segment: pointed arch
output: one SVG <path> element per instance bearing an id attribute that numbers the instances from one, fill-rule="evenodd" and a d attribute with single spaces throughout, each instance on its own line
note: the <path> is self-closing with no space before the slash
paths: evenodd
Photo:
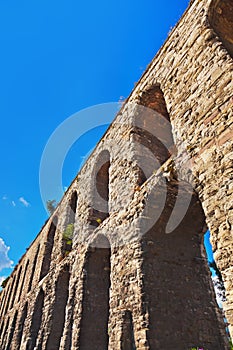
<path id="1" fill-rule="evenodd" d="M 208 13 L 209 22 L 211 26 L 222 42 L 222 43 L 232 58 L 233 58 L 233 4 L 232 0 L 212 0 Z"/>
<path id="2" fill-rule="evenodd" d="M 3 293 L 4 293 L 1 299 L 1 304 L 0 313 L 1 317 L 3 315 L 3 311 L 4 307 L 5 306 L 9 291 L 9 284 L 6 284 L 8 285 L 4 288 Z"/>
<path id="3" fill-rule="evenodd" d="M 53 246 L 54 246 L 54 240 L 58 219 L 56 215 L 53 219 L 48 232 L 47 239 L 45 247 L 44 255 L 42 264 L 41 268 L 40 277 L 39 279 L 41 280 L 42 279 L 46 276 L 49 271 L 51 262 Z"/>
<path id="4" fill-rule="evenodd" d="M 138 161 L 138 185 L 142 185 L 153 173 L 156 170 L 169 159 L 171 155 L 175 152 L 175 149 L 170 118 L 167 108 L 163 91 L 157 83 L 143 92 L 139 99 L 137 109 L 137 113 L 135 113 L 135 123 L 134 127 L 131 131 L 131 138 L 135 148 L 137 163 Z"/>
<path id="5" fill-rule="evenodd" d="M 40 249 L 40 245 L 38 245 L 36 253 L 34 257 L 31 273 L 30 279 L 28 287 L 28 292 L 32 291 L 31 290 L 32 285 L 33 281 L 36 268 L 38 259 L 38 257 Z"/>
<path id="6" fill-rule="evenodd" d="M 18 302 L 19 302 L 21 297 L 22 291 L 25 286 L 24 286 L 26 275 L 28 271 L 29 262 L 30 262 L 28 258 L 24 271 L 24 273 L 20 289 L 18 297 Z"/>
<path id="7" fill-rule="evenodd" d="M 159 84 L 155 84 L 143 92 L 140 98 L 139 103 L 141 105 L 145 107 L 153 110 L 160 114 L 163 117 L 170 122 L 170 117 L 167 108 L 164 96 L 164 94 Z M 145 121 L 149 123 L 149 119 Z"/>
<path id="8" fill-rule="evenodd" d="M 72 194 L 72 195 L 69 202 L 69 204 L 68 218 L 67 223 L 69 224 L 73 224 L 75 223 L 75 219 L 77 207 L 78 198 L 77 191 L 74 191 Z"/>
<path id="9" fill-rule="evenodd" d="M 67 210 L 66 219 L 65 229 L 64 230 L 62 240 L 62 255 L 64 256 L 72 250 L 73 243 L 74 227 L 76 214 L 78 199 L 77 191 L 74 191 L 71 196 Z"/>
<path id="10" fill-rule="evenodd" d="M 90 224 L 95 227 L 99 226 L 99 224 L 105 220 L 109 215 L 109 180 L 110 158 L 110 154 L 108 150 L 103 150 L 98 156 L 95 163 L 94 175 L 93 177 L 94 181 L 93 186 L 93 192 L 92 207 L 90 211 L 89 220 Z"/>
<path id="11" fill-rule="evenodd" d="M 15 285 L 14 290 L 11 292 L 13 293 L 11 301 L 10 309 L 12 308 L 16 297 L 17 291 L 19 287 L 19 281 L 21 276 L 22 270 L 22 266 L 20 266 L 19 271 L 18 271 Z"/>
<path id="12" fill-rule="evenodd" d="M 10 301 L 13 296 L 12 297 L 12 292 L 15 284 L 16 276 L 15 274 L 13 277 L 13 279 L 9 288 L 9 292 L 7 298 L 5 308 L 3 312 L 4 313 L 2 314 L 7 313 L 9 307 Z"/>

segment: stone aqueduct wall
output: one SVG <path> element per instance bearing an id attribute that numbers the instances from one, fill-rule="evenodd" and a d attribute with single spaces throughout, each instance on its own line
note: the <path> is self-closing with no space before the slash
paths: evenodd
<path id="1" fill-rule="evenodd" d="M 141 349 L 185 350 L 198 345 L 210 350 L 229 349 L 225 333 L 222 315 L 217 306 L 203 246 L 203 234 L 208 226 L 217 264 L 224 279 L 227 300 L 224 305 L 230 331 L 233 336 L 233 191 L 232 180 L 233 146 L 232 142 L 233 128 L 232 119 L 233 91 L 233 8 L 231 0 L 197 0 L 192 2 L 178 24 L 152 62 L 112 124 L 79 174 L 67 191 L 58 207 L 17 265 L 1 295 L 0 348 L 15 350 L 47 349 L 116 350 Z M 190 200 L 189 207 L 178 227 L 170 234 L 166 234 L 166 227 L 178 200 L 183 212 L 188 196 Z M 71 246 L 64 239 L 64 232 L 69 224 L 74 225 L 74 238 Z M 149 149 L 149 161 L 144 162 L 139 145 Z M 159 142 L 152 134 L 158 130 L 164 142 Z M 151 167 L 153 155 L 159 160 L 160 165 Z M 163 131 L 168 122 L 172 124 L 172 133 Z M 151 108 L 143 113 L 135 103 Z M 156 111 L 160 116 L 160 125 L 154 123 Z M 99 207 L 101 197 L 105 200 L 100 211 Z M 192 168 L 193 182 L 189 171 L 187 164 Z M 167 194 L 161 210 L 164 190 Z"/>

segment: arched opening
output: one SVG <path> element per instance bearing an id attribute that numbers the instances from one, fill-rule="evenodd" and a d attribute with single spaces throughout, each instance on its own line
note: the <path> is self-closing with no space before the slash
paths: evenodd
<path id="1" fill-rule="evenodd" d="M 72 249 L 73 241 L 74 227 L 76 212 L 77 208 L 78 196 L 76 191 L 74 191 L 69 202 L 68 208 L 67 211 L 67 215 L 65 228 L 63 233 L 62 242 L 62 247 L 63 255 L 67 255 Z"/>
<path id="2" fill-rule="evenodd" d="M 193 195 L 188 209 L 184 198 L 184 207 L 179 208 L 185 213 L 182 222 L 170 233 L 166 234 L 166 227 L 177 200 L 177 182 L 170 181 L 167 185 L 167 196 L 163 211 L 158 221 L 143 237 L 141 242 L 143 254 L 142 270 L 143 274 L 144 304 L 149 316 L 148 338 L 149 348 L 156 348 L 169 349 L 172 343 L 173 349 L 190 349 L 198 345 L 206 349 L 227 349 L 227 339 L 223 319 L 216 301 L 207 260 L 204 250 L 204 238 L 205 216 L 197 195 L 190 186 L 182 187 L 182 183 L 178 184 L 183 190 L 183 199 L 190 190 Z M 153 207 L 151 207 L 150 218 L 153 213 Z M 157 188 L 155 195 L 154 202 L 156 201 Z"/>
<path id="3" fill-rule="evenodd" d="M 16 275 L 14 275 L 11 285 L 9 289 L 9 293 L 8 294 L 5 308 L 3 314 L 6 313 L 7 313 L 9 306 L 9 305 L 11 298 L 13 298 L 12 292 L 15 284 Z"/>
<path id="4" fill-rule="evenodd" d="M 18 302 L 19 302 L 21 297 L 22 291 L 25 286 L 24 285 L 27 272 L 28 272 L 29 260 L 27 260 L 26 266 L 25 266 L 23 278 L 20 289 L 18 298 Z"/>
<path id="5" fill-rule="evenodd" d="M 1 323 L 0 332 L 0 340 L 1 338 L 4 327 L 4 318 Z"/>
<path id="6" fill-rule="evenodd" d="M 1 317 L 3 315 L 3 311 L 6 304 L 7 299 L 9 294 L 10 287 L 10 283 L 8 283 L 6 287 L 5 287 L 3 292 L 4 294 L 4 296 L 2 298 L 1 309 L 0 313 Z"/>
<path id="7" fill-rule="evenodd" d="M 44 301 L 44 291 L 41 289 L 36 299 L 36 300 L 32 317 L 31 325 L 30 330 L 30 335 L 29 339 L 27 343 L 26 350 L 34 350 L 36 343 L 42 320 L 43 311 Z"/>
<path id="8" fill-rule="evenodd" d="M 48 338 L 46 346 L 46 350 L 59 349 L 61 339 L 65 322 L 65 318 L 66 314 L 65 312 L 68 299 L 69 295 L 69 280 L 70 278 L 69 267 L 70 266 L 66 265 L 59 275 L 58 279 L 56 283 L 55 297 L 55 301 L 53 305 L 51 323 L 51 327 Z"/>
<path id="9" fill-rule="evenodd" d="M 232 58 L 233 58 L 233 4 L 232 0 L 212 0 L 209 10 L 208 14 L 209 22 L 211 26 L 220 39 Z"/>
<path id="10" fill-rule="evenodd" d="M 92 198 L 93 203 L 89 216 L 89 221 L 92 226 L 97 227 L 102 222 L 109 216 L 109 179 L 110 157 L 110 153 L 106 150 L 101 152 L 96 161 L 95 169 L 96 169 L 94 180 L 93 189 L 93 200 Z"/>
<path id="11" fill-rule="evenodd" d="M 6 297 L 7 292 L 7 288 L 5 288 L 1 293 L 1 299 L 0 312 L 0 316 L 2 316 L 2 312 Z"/>
<path id="12" fill-rule="evenodd" d="M 20 266 L 17 276 L 16 282 L 15 285 L 13 292 L 13 295 L 12 296 L 10 309 L 12 308 L 14 303 L 17 292 L 19 285 L 19 281 L 21 276 L 22 270 L 22 266 Z"/>
<path id="13" fill-rule="evenodd" d="M 49 272 L 51 261 L 52 252 L 54 243 L 54 238 L 55 236 L 58 219 L 56 216 L 55 216 L 50 226 L 49 231 L 47 236 L 47 240 L 45 245 L 45 249 L 44 256 L 42 264 L 40 276 L 40 280 L 44 278 L 47 274 Z"/>
<path id="14" fill-rule="evenodd" d="M 21 347 L 21 343 L 23 335 L 24 330 L 24 326 L 27 315 L 28 309 L 28 303 L 26 303 L 22 311 L 21 316 L 19 320 L 18 328 L 17 332 L 16 341 L 18 349 L 22 348 Z"/>
<path id="15" fill-rule="evenodd" d="M 169 114 L 167 110 L 166 104 L 163 93 L 159 85 L 154 85 L 142 93 L 141 97 L 140 98 L 139 105 L 141 105 L 155 111 L 164 118 L 170 122 L 170 119 Z M 150 120 L 151 121 L 153 125 L 153 121 L 148 118 L 143 121 L 145 126 L 145 123 L 150 123 Z"/>
<path id="16" fill-rule="evenodd" d="M 136 350 L 136 348 L 134 336 L 134 330 L 133 325 L 132 314 L 130 311 L 126 311 L 124 314 L 123 319 L 122 331 L 121 340 L 121 350 Z"/>
<path id="17" fill-rule="evenodd" d="M 75 190 L 72 194 L 71 198 L 69 202 L 69 208 L 67 222 L 69 224 L 73 224 L 75 223 L 75 219 L 77 206 L 78 196 L 76 191 Z"/>
<path id="18" fill-rule="evenodd" d="M 10 330 L 8 337 L 8 341 L 7 343 L 6 350 L 10 350 L 11 349 L 11 345 L 13 338 L 14 333 L 17 321 L 18 313 L 18 311 L 16 311 L 11 325 Z"/>
<path id="19" fill-rule="evenodd" d="M 175 151 L 175 149 L 169 113 L 168 113 L 163 92 L 158 85 L 156 85 L 143 92 L 138 103 L 137 110 L 135 114 L 135 124 L 131 132 L 131 138 L 135 148 L 139 168 L 138 171 L 138 185 L 142 185 L 144 181 L 150 177 L 160 166 L 166 162 Z"/>
<path id="20" fill-rule="evenodd" d="M 4 349 L 5 349 L 5 345 L 6 347 L 8 336 L 7 338 L 8 332 L 8 330 L 10 321 L 10 317 L 9 316 L 5 325 L 5 327 L 3 333 L 3 334 L 0 339 L 1 343 L 1 348 Z"/>
<path id="21" fill-rule="evenodd" d="M 28 288 L 28 292 L 32 291 L 31 290 L 33 280 L 35 272 L 35 271 L 37 264 L 38 257 L 40 249 L 40 245 L 38 245 L 36 253 L 34 258 L 31 272 L 29 284 Z"/>
<path id="22" fill-rule="evenodd" d="M 108 350 L 108 330 L 109 308 L 110 271 L 110 258 L 111 254 L 109 242 L 104 236 L 99 235 L 97 239 L 89 249 L 87 253 L 86 259 L 83 271 L 84 271 L 84 293 L 82 305 L 82 314 L 80 330 L 79 348 L 83 350 Z"/>

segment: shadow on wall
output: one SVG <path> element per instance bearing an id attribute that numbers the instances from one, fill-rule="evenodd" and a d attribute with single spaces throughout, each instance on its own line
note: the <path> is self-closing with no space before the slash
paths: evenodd
<path id="1" fill-rule="evenodd" d="M 56 283 L 55 301 L 52 309 L 51 326 L 49 335 L 46 346 L 46 350 L 55 349 L 59 349 L 64 327 L 66 314 L 65 312 L 68 299 L 69 295 L 69 281 L 70 279 L 69 266 L 65 265 L 63 269 L 60 273 L 58 279 Z"/>
<path id="2" fill-rule="evenodd" d="M 109 242 L 105 236 L 100 235 L 96 238 L 101 241 L 101 246 L 105 246 L 107 248 L 97 248 L 100 244 L 99 242 L 94 243 L 94 247 L 89 247 L 86 258 L 86 262 L 84 268 L 84 288 L 83 307 L 80 331 L 79 348 L 83 350 L 108 350 L 108 329 L 109 307 L 110 270 L 110 261 L 111 251 Z"/>
<path id="3" fill-rule="evenodd" d="M 219 350 L 225 349 L 227 337 L 223 337 L 224 323 L 216 303 L 214 303 L 214 297 L 207 259 L 203 255 L 204 246 L 203 227 L 205 227 L 205 216 L 200 202 L 196 193 L 194 191 L 190 206 L 181 224 L 171 234 L 165 234 L 166 225 L 176 200 L 176 195 L 173 183 L 169 182 L 167 199 L 162 215 L 154 227 L 143 236 L 142 241 L 144 286 L 145 290 L 144 299 L 145 310 L 149 316 L 148 338 L 150 347 L 154 349 L 160 348 L 169 349 L 172 342 L 174 349 L 188 349 L 201 341 L 203 348 Z M 158 195 L 156 191 L 155 202 Z"/>

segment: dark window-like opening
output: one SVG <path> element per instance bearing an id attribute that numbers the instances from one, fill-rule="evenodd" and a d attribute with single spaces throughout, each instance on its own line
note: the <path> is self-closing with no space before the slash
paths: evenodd
<path id="1" fill-rule="evenodd" d="M 97 240 L 94 242 L 93 247 L 90 247 L 86 257 L 86 261 L 84 267 L 84 287 L 83 306 L 80 333 L 80 342 L 79 347 L 83 350 L 108 350 L 108 330 L 109 308 L 110 269 L 110 256 L 111 254 L 109 242 L 104 236 L 99 235 Z"/>
<path id="2" fill-rule="evenodd" d="M 24 330 L 24 326 L 27 315 L 28 308 L 28 304 L 26 303 L 24 307 L 20 318 L 19 321 L 17 333 L 16 340 L 18 349 L 22 348 L 21 347 L 21 342 Z"/>
<path id="3" fill-rule="evenodd" d="M 136 350 L 136 348 L 134 336 L 134 330 L 133 325 L 132 314 L 130 311 L 126 311 L 123 317 L 122 335 L 121 338 L 121 350 Z"/>
<path id="4" fill-rule="evenodd" d="M 12 293 L 15 283 L 16 275 L 14 275 L 11 285 L 11 287 L 10 287 L 6 303 L 6 305 L 5 309 L 3 313 L 6 313 L 8 310 L 9 304 L 12 296 L 13 299 L 13 297 Z"/>
<path id="5" fill-rule="evenodd" d="M 233 4 L 232 0 L 213 0 L 210 6 L 208 15 L 210 24 L 216 33 L 231 56 L 233 59 Z"/>
<path id="6" fill-rule="evenodd" d="M 22 266 L 20 266 L 20 268 L 18 272 L 16 281 L 15 286 L 13 291 L 13 295 L 12 296 L 10 309 L 12 308 L 14 303 L 17 292 L 19 285 L 19 281 L 21 276 L 22 270 Z"/>
<path id="7" fill-rule="evenodd" d="M 0 335 L 0 340 L 3 332 L 4 326 L 4 320 L 3 318 L 1 322 Z"/>
<path id="8" fill-rule="evenodd" d="M 0 339 L 1 349 L 5 349 L 6 343 L 7 345 L 8 335 L 8 331 L 10 319 L 10 318 L 9 316 L 5 325 L 5 327 L 3 333 L 3 334 Z"/>
<path id="9" fill-rule="evenodd" d="M 66 265 L 59 275 L 56 285 L 55 298 L 55 302 L 52 311 L 51 328 L 48 339 L 46 347 L 47 350 L 55 349 L 59 349 L 61 339 L 65 322 L 65 317 L 66 313 L 65 312 L 69 294 L 69 278 L 70 280 L 69 266 Z"/>
<path id="10" fill-rule="evenodd" d="M 37 264 L 38 257 L 40 249 L 40 244 L 37 249 L 36 254 L 33 261 L 33 264 L 31 272 L 29 284 L 28 288 L 28 292 L 32 291 L 31 290 L 33 280 Z"/>
<path id="11" fill-rule="evenodd" d="M 174 143 L 169 115 L 163 93 L 159 86 L 155 85 L 143 93 L 138 103 L 137 109 L 135 113 L 135 123 L 131 131 L 131 138 L 135 147 L 136 157 L 138 164 L 138 184 L 140 185 L 156 171 L 162 164 L 166 162 L 175 151 Z"/>
<path id="12" fill-rule="evenodd" d="M 47 237 L 47 241 L 45 244 L 45 249 L 44 256 L 42 264 L 40 276 L 40 280 L 46 276 L 49 271 L 51 262 L 51 259 L 54 242 L 54 238 L 55 236 L 58 219 L 56 216 L 53 219 L 52 223 L 51 223 Z"/>
<path id="13" fill-rule="evenodd" d="M 2 320 L 1 324 L 0 333 L 0 337 L 1 337 L 4 326 L 4 320 Z"/>
<path id="14" fill-rule="evenodd" d="M 18 312 L 19 311 L 16 311 L 14 317 L 10 328 L 10 332 L 8 336 L 8 340 L 6 348 L 6 350 L 9 350 L 11 348 L 11 344 L 12 342 L 15 329 L 17 320 Z"/>
<path id="15" fill-rule="evenodd" d="M 4 289 L 2 293 L 4 293 L 3 297 L 2 298 L 1 309 L 0 314 L 2 317 L 3 313 L 3 310 L 8 296 L 9 290 L 10 285 L 8 283 L 7 285 Z"/>
<path id="16" fill-rule="evenodd" d="M 109 216 L 109 177 L 110 159 L 110 155 L 108 151 L 102 151 L 97 159 L 95 167 L 96 170 L 94 179 L 93 190 L 92 195 L 93 193 L 93 204 L 89 214 L 89 221 L 92 226 L 97 227 L 102 222 Z"/>
<path id="17" fill-rule="evenodd" d="M 67 215 L 65 227 L 63 232 L 62 241 L 62 247 L 63 255 L 67 255 L 72 249 L 73 241 L 74 229 L 75 219 L 77 207 L 78 196 L 76 191 L 72 194 L 67 210 Z"/>
<path id="18" fill-rule="evenodd" d="M 78 192 L 74 191 L 71 197 L 69 204 L 68 218 L 67 223 L 70 224 L 74 224 L 75 222 L 76 211 L 77 207 L 77 203 L 78 199 L 77 193 Z"/>
<path id="19" fill-rule="evenodd" d="M 20 300 L 23 288 L 25 287 L 24 285 L 27 272 L 28 272 L 29 260 L 28 260 L 25 267 L 24 272 L 23 278 L 20 289 L 18 298 L 18 302 Z"/>
<path id="20" fill-rule="evenodd" d="M 173 349 L 190 349 L 198 344 L 207 349 L 225 349 L 226 339 L 226 333 L 224 336 L 224 322 L 218 309 L 211 281 L 207 259 L 204 253 L 203 230 L 205 226 L 205 216 L 198 197 L 191 186 L 179 183 L 179 187 L 183 190 L 182 197 L 186 197 L 188 193 L 192 194 L 189 207 L 181 205 L 179 210 L 183 212 L 183 221 L 170 233 L 166 235 L 166 228 L 177 200 L 176 187 L 176 182 L 170 181 L 167 187 L 167 196 L 163 211 L 159 219 L 149 231 L 143 235 L 142 241 L 143 261 L 142 265 L 143 281 L 143 292 L 144 304 L 149 317 L 149 325 L 147 333 L 150 349 L 169 349 L 172 343 Z M 155 189 L 154 199 L 153 203 L 159 203 L 158 189 Z M 155 210 L 152 205 L 149 212 L 143 214 L 152 218 Z M 197 320 L 194 327 L 193 319 Z"/>
<path id="21" fill-rule="evenodd" d="M 42 289 L 41 289 L 37 297 L 34 308 L 30 330 L 30 337 L 27 344 L 26 350 L 34 350 L 34 348 L 35 348 L 39 330 L 40 328 L 42 319 L 44 302 L 44 293 Z"/>

